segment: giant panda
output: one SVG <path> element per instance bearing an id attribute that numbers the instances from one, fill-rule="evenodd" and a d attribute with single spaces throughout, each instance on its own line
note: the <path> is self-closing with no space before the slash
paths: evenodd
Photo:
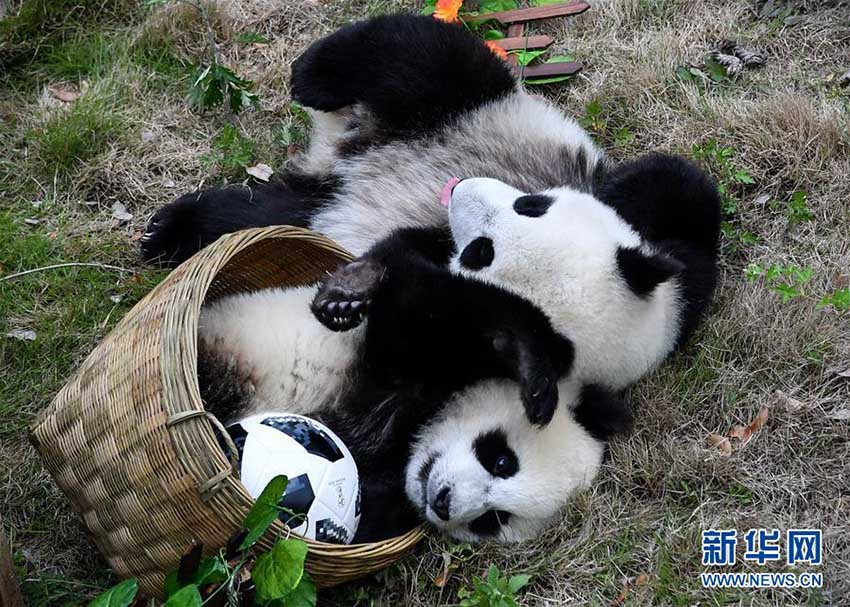
<path id="1" fill-rule="evenodd" d="M 425 519 L 450 536 L 463 541 L 518 541 L 532 537 L 559 512 L 571 495 L 591 482 L 600 468 L 608 437 L 627 429 L 631 416 L 628 407 L 608 390 L 563 379 L 560 386 L 562 405 L 545 425 L 534 424 L 523 411 L 515 383 L 504 379 L 483 379 L 458 383 L 446 367 L 454 363 L 442 354 L 433 369 L 421 367 L 419 382 L 408 376 L 401 381 L 382 364 L 375 365 L 370 348 L 375 331 L 393 328 L 382 326 L 381 293 L 377 293 L 367 324 L 344 331 L 329 330 L 309 310 L 318 286 L 272 289 L 223 297 L 204 306 L 199 319 L 198 375 L 201 395 L 208 410 L 226 421 L 254 413 L 285 412 L 303 414 L 320 420 L 336 432 L 352 452 L 360 473 L 362 516 L 354 542 L 378 541 L 406 531 Z M 512 310 L 522 316 L 522 299 Z M 444 335 L 434 335 L 434 343 L 445 343 Z M 418 343 L 404 343 L 405 350 L 414 350 Z"/>
<path id="2" fill-rule="evenodd" d="M 167 264 L 176 264 L 225 233 L 247 227 L 280 224 L 304 226 L 324 234 L 363 259 L 334 285 L 313 305 L 320 319 L 333 329 L 341 305 L 359 301 L 364 289 L 352 289 L 374 265 L 368 253 L 379 242 L 394 239 L 401 227 L 421 232 L 435 243 L 453 222 L 455 260 L 448 260 L 442 247 L 433 258 L 458 274 L 473 275 L 532 300 L 547 314 L 558 332 L 570 339 L 578 355 L 573 378 L 619 389 L 641 378 L 687 338 L 710 300 L 716 280 L 716 252 L 719 233 L 719 200 L 715 184 L 701 171 L 679 156 L 651 155 L 613 167 L 579 125 L 543 99 L 521 89 L 507 65 L 462 27 L 418 16 L 391 15 L 352 24 L 313 44 L 293 65 L 292 96 L 312 112 L 315 126 L 309 149 L 271 183 L 251 187 L 231 186 L 186 195 L 156 213 L 142 239 L 143 256 Z M 504 245 L 487 236 L 494 209 L 504 209 Z M 527 240 L 522 231 L 546 211 L 546 230 Z M 448 212 L 438 202 L 455 177 L 465 178 L 455 186 Z M 463 218 L 475 216 L 482 233 L 473 234 Z M 411 239 L 399 238 L 397 247 L 382 247 L 382 251 L 401 251 Z M 559 260 L 548 265 L 536 262 L 540 255 Z M 350 328 L 349 318 L 337 328 Z M 367 278 L 365 293 L 374 286 Z"/>

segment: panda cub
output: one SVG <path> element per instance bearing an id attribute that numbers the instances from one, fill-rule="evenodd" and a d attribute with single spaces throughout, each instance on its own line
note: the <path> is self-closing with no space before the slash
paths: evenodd
<path id="1" fill-rule="evenodd" d="M 509 67 L 464 28 L 425 17 L 394 15 L 349 25 L 312 45 L 293 65 L 292 88 L 294 98 L 312 111 L 315 120 L 310 148 L 273 183 L 252 187 L 216 188 L 184 196 L 155 214 L 141 243 L 145 258 L 167 264 L 181 261 L 223 234 L 252 226 L 287 224 L 316 229 L 363 259 L 331 279 L 313 305 L 317 315 L 330 327 L 343 330 L 357 324 L 365 302 L 394 256 L 413 245 L 428 260 L 465 276 L 474 276 L 531 300 L 549 317 L 556 332 L 572 341 L 577 355 L 573 378 L 620 389 L 642 377 L 689 337 L 710 301 L 716 281 L 716 253 L 719 230 L 719 198 L 713 181 L 689 162 L 674 156 L 652 155 L 612 167 L 583 130 L 550 103 L 519 88 Z M 448 211 L 436 203 L 452 177 L 464 177 L 451 197 Z M 451 220 L 455 251 L 438 246 Z M 380 259 L 369 252 L 380 241 Z M 522 231 L 534 224 L 540 228 L 527 235 Z M 499 238 L 487 235 L 498 226 Z"/>
<path id="2" fill-rule="evenodd" d="M 224 420 L 260 412 L 283 411 L 311 416 L 332 428 L 351 450 L 360 471 L 362 514 L 355 542 L 376 541 L 408 530 L 424 518 L 456 539 L 478 541 L 489 538 L 512 542 L 532 537 L 558 513 L 569 497 L 595 478 L 604 454 L 607 437 L 627 427 L 631 416 L 624 404 L 602 388 L 561 381 L 562 399 L 569 405 L 559 408 L 545 427 L 532 423 L 520 407 L 515 383 L 497 379 L 469 380 L 469 367 L 457 374 L 451 367 L 459 362 L 437 351 L 438 364 L 418 367 L 419 378 L 399 376 L 374 358 L 372 335 L 384 331 L 381 292 L 376 293 L 367 324 L 347 331 L 331 331 L 315 319 L 309 308 L 317 293 L 315 287 L 275 289 L 224 297 L 203 307 L 199 323 L 198 373 L 202 399 L 210 411 Z M 518 298 L 512 312 L 530 327 L 537 321 L 534 307 Z M 396 351 L 409 357 L 423 344 L 409 342 L 403 332 L 394 338 L 403 344 Z M 435 324 L 432 339 L 444 350 L 453 346 Z M 462 301 L 448 312 L 464 317 Z M 484 347 L 482 360 L 492 359 Z M 429 313 L 446 317 L 438 308 Z M 424 344 L 426 352 L 435 346 Z"/>

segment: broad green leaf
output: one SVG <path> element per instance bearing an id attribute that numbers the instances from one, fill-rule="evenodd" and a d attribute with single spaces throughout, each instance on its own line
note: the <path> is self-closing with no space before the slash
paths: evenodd
<path id="1" fill-rule="evenodd" d="M 176 570 L 173 570 L 167 574 L 163 584 L 163 593 L 166 599 L 175 593 L 181 588 L 180 584 L 178 580 L 178 575 Z"/>
<path id="2" fill-rule="evenodd" d="M 107 590 L 96 597 L 89 605 L 89 607 L 128 607 L 134 600 L 138 590 L 138 584 L 136 579 L 128 579 Z"/>
<path id="3" fill-rule="evenodd" d="M 270 41 L 262 35 L 255 32 L 244 32 L 235 38 L 235 42 L 242 44 L 269 44 Z"/>
<path id="4" fill-rule="evenodd" d="M 499 30 L 495 29 L 488 29 L 484 34 L 484 40 L 499 40 L 505 38 L 505 34 Z"/>
<path id="5" fill-rule="evenodd" d="M 280 475 L 273 478 L 266 486 L 245 518 L 243 526 L 249 530 L 239 549 L 244 550 L 251 546 L 262 536 L 278 515 L 278 505 L 287 487 L 288 481 L 286 476 Z"/>
<path id="6" fill-rule="evenodd" d="M 488 568 L 487 583 L 491 586 L 495 586 L 498 581 L 499 577 L 499 572 L 498 568 L 494 565 L 490 565 L 489 570 Z"/>
<path id="7" fill-rule="evenodd" d="M 435 10 L 437 0 L 425 0 L 425 5 L 420 12 L 420 14 L 428 16 L 433 14 Z"/>
<path id="8" fill-rule="evenodd" d="M 200 563 L 195 577 L 194 582 L 200 586 L 208 584 L 218 583 L 226 581 L 229 577 L 230 573 L 227 565 L 219 555 L 215 555 L 203 559 Z"/>
<path id="9" fill-rule="evenodd" d="M 518 6 L 516 0 L 481 0 L 478 11 L 481 14 L 495 12 L 499 12 L 516 9 Z"/>
<path id="10" fill-rule="evenodd" d="M 509 54 L 516 55 L 518 64 L 522 66 L 527 66 L 535 59 L 546 52 L 546 50 L 534 50 L 530 51 L 526 50 L 522 50 L 518 51 L 514 51 Z"/>
<path id="11" fill-rule="evenodd" d="M 511 577 L 508 583 L 508 587 L 511 593 L 514 594 L 529 583 L 530 579 L 530 576 L 526 574 L 516 575 Z"/>
<path id="12" fill-rule="evenodd" d="M 296 588 L 291 591 L 286 597 L 272 602 L 269 607 L 315 607 L 317 599 L 316 589 L 315 585 L 308 575 L 305 574 Z"/>
<path id="13" fill-rule="evenodd" d="M 202 603 L 202 598 L 199 591 L 198 586 L 193 584 L 183 588 L 171 596 L 163 605 L 163 607 L 201 607 Z"/>
<path id="14" fill-rule="evenodd" d="M 571 75 L 562 75 L 560 76 L 556 76 L 536 78 L 532 78 L 523 80 L 524 83 L 530 85 L 541 85 L 562 82 L 567 81 L 572 79 L 574 77 Z"/>
<path id="15" fill-rule="evenodd" d="M 710 58 L 705 60 L 705 65 L 712 80 L 716 82 L 721 82 L 729 78 L 725 67 L 714 60 Z"/>
<path id="16" fill-rule="evenodd" d="M 676 68 L 675 73 L 678 78 L 683 81 L 693 81 L 695 76 L 692 74 L 691 70 L 684 66 L 680 66 Z"/>
<path id="17" fill-rule="evenodd" d="M 304 571 L 304 563 L 307 553 L 307 544 L 300 540 L 286 539 L 277 542 L 271 551 L 261 554 L 257 559 L 252 571 L 252 578 L 256 587 L 257 599 L 261 602 L 285 598 L 301 581 Z"/>

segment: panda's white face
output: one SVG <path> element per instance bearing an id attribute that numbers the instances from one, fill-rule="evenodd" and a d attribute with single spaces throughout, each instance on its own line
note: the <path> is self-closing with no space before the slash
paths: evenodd
<path id="1" fill-rule="evenodd" d="M 443 414 L 421 432 L 414 444 L 406 472 L 406 493 L 421 515 L 440 530 L 458 540 L 475 542 L 491 539 L 509 543 L 532 538 L 552 521 L 576 491 L 586 486 L 597 475 L 605 450 L 604 442 L 594 439 L 574 420 L 568 406 L 561 406 L 551 423 L 544 428 L 531 425 L 516 401 L 516 385 L 506 381 L 489 381 L 480 383 L 458 394 L 446 405 Z M 573 382 L 563 381 L 560 386 L 562 400 L 575 401 L 577 390 Z"/>
<path id="2" fill-rule="evenodd" d="M 621 250 L 648 250 L 639 235 L 614 210 L 591 195 L 569 188 L 557 188 L 529 195 L 495 179 L 472 178 L 460 181 L 453 189 L 449 198 L 449 222 L 458 251 L 451 262 L 451 271 L 492 283 L 517 293 L 539 306 L 549 317 L 555 329 L 572 339 L 576 346 L 575 377 L 619 388 L 635 381 L 661 360 L 672 348 L 676 337 L 679 301 L 676 280 L 665 281 L 646 294 L 637 294 L 629 287 L 617 262 Z"/>

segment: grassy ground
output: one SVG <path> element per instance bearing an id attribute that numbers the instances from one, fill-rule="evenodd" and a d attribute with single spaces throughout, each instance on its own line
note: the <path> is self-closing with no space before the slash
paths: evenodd
<path id="1" fill-rule="evenodd" d="M 517 547 L 456 547 L 436 538 L 387 572 L 326 595 L 329 604 L 430 605 L 458 603 L 457 591 L 493 562 L 506 572 L 534 575 L 523 604 L 744 605 L 843 604 L 850 590 L 850 424 L 847 418 L 850 358 L 850 318 L 839 296 L 850 282 L 850 90 L 837 84 L 850 65 L 850 4 L 845 1 L 772 1 L 779 13 L 767 14 L 762 1 L 599 0 L 587 15 L 536 27 L 557 37 L 557 50 L 573 54 L 587 65 L 580 78 L 545 91 L 569 113 L 580 118 L 615 159 L 658 149 L 694 155 L 725 185 L 730 222 L 725 229 L 722 284 L 711 317 L 687 350 L 632 390 L 639 420 L 633 433 L 615 444 L 600 482 L 566 509 L 562 522 L 538 541 Z M 93 345 L 162 276 L 138 264 L 135 239 L 155 207 L 199 185 L 245 178 L 240 168 L 228 168 L 212 145 L 226 123 L 235 125 L 248 142 L 241 146 L 244 158 L 280 167 L 301 132 L 299 113 L 288 103 L 288 63 L 313 40 L 349 20 L 395 9 L 417 9 L 417 2 L 361 0 L 339 2 L 238 0 L 220 4 L 212 19 L 226 62 L 256 83 L 263 109 L 232 117 L 220 111 L 199 115 L 186 109 L 187 69 L 203 55 L 204 41 L 197 15 L 188 7 L 145 9 L 130 1 L 13 0 L 0 26 L 0 276 L 64 262 L 95 264 L 47 270 L 0 282 L 0 505 L 31 605 L 74 605 L 113 580 L 25 440 L 25 429 Z M 823 527 L 825 588 L 817 591 L 704 591 L 699 584 L 701 528 Z M 677 80 L 676 66 L 701 64 L 707 50 L 730 37 L 764 53 L 768 64 L 718 86 Z M 707 437 L 753 420 L 761 407 L 768 407 L 769 421 L 744 447 L 733 441 L 731 456 L 705 444 Z M 445 554 L 459 567 L 443 589 L 434 584 Z M 238 35 L 259 32 L 270 44 L 237 43 Z M 47 88 L 58 84 L 78 99 L 66 104 Z M 122 203 L 133 218 L 116 220 L 113 204 Z M 836 305 L 818 306 L 819 300 L 836 292 Z M 34 330 L 34 340 L 6 336 Z M 742 564 L 735 571 L 762 570 Z"/>

